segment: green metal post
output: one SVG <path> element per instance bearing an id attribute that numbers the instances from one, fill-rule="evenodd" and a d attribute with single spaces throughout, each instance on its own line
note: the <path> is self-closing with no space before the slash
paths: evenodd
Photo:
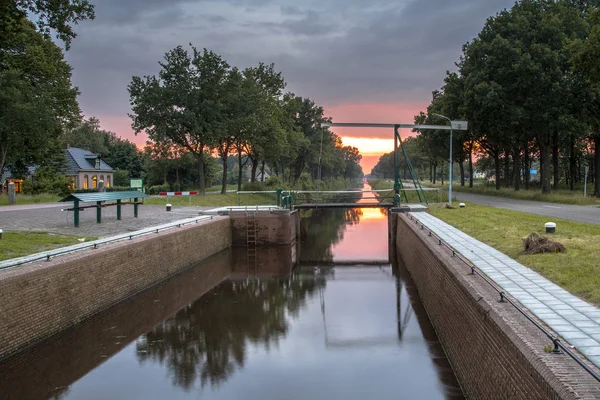
<path id="1" fill-rule="evenodd" d="M 400 184 L 398 156 L 398 136 L 399 138 L 398 130 L 398 126 L 394 126 L 394 195 L 394 207 L 398 207 L 400 205 L 398 202 L 400 189 Z"/>
<path id="2" fill-rule="evenodd" d="M 121 200 L 119 200 L 121 199 L 117 200 L 117 220 L 121 220 Z"/>
<path id="3" fill-rule="evenodd" d="M 101 223 L 101 206 L 102 202 L 101 201 L 97 201 L 96 203 L 97 207 L 97 211 L 96 215 L 97 223 Z"/>
<path id="4" fill-rule="evenodd" d="M 138 216 L 138 199 L 136 198 L 134 198 L 134 217 L 137 218 Z"/>
<path id="5" fill-rule="evenodd" d="M 74 200 L 74 225 L 75 227 L 79 227 L 79 200 Z"/>
<path id="6" fill-rule="evenodd" d="M 282 189 L 278 189 L 276 190 L 277 202 L 277 206 L 280 207 L 281 205 L 281 199 L 283 190 Z"/>

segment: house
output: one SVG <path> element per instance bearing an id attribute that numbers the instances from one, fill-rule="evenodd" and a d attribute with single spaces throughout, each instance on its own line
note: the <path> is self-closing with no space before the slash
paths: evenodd
<path id="1" fill-rule="evenodd" d="M 66 167 L 63 174 L 71 177 L 74 189 L 97 189 L 100 181 L 104 182 L 104 187 L 109 187 L 113 185 L 114 172 L 113 168 L 101 159 L 98 155 L 84 149 L 72 147 L 65 148 Z"/>
<path id="2" fill-rule="evenodd" d="M 21 179 L 14 178 L 10 169 L 6 168 L 0 178 L 0 193 L 8 191 L 8 183 L 14 183 L 16 193 L 21 193 L 22 191 L 23 180 Z"/>

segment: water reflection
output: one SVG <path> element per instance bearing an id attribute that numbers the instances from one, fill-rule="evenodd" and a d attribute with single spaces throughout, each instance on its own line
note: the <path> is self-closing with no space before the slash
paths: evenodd
<path id="1" fill-rule="evenodd" d="M 302 279 L 285 281 L 271 280 L 238 280 L 225 282 L 191 305 L 181 310 L 173 317 L 162 322 L 136 342 L 137 359 L 142 363 L 156 361 L 167 368 L 173 384 L 187 390 L 191 389 L 198 380 L 202 389 L 208 384 L 214 388 L 225 381 L 238 369 L 243 368 L 246 358 L 248 343 L 258 344 L 268 350 L 289 332 L 289 319 L 297 317 L 307 298 L 313 295 L 319 287 L 324 287 L 324 280 L 308 280 Z"/>

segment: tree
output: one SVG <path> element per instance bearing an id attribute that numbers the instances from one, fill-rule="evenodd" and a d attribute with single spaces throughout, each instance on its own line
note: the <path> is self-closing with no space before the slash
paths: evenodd
<path id="1" fill-rule="evenodd" d="M 71 68 L 64 60 L 62 51 L 51 41 L 43 37 L 28 20 L 22 18 L 13 24 L 10 37 L 3 37 L 0 51 L 0 136 L 0 175 L 8 164 L 14 169 L 23 170 L 25 166 L 51 164 L 60 153 L 60 137 L 64 127 L 80 119 L 80 113 L 76 98 L 78 90 L 71 85 Z"/>
<path id="2" fill-rule="evenodd" d="M 4 48 L 5 40 L 9 40 L 12 34 L 18 33 L 21 21 L 26 19 L 28 15 L 34 16 L 38 31 L 48 38 L 51 32 L 55 32 L 57 38 L 64 42 L 67 50 L 69 49 L 71 42 L 76 36 L 72 26 L 84 20 L 95 19 L 94 6 L 86 0 L 3 0 L 0 4 L 0 48 Z"/>
<path id="3" fill-rule="evenodd" d="M 128 172 L 130 177 L 137 178 L 141 177 L 142 171 L 143 169 L 142 156 L 136 145 L 130 141 L 115 137 L 113 141 L 109 144 L 107 156 L 103 158 L 112 168 L 124 170 Z"/>
<path id="4" fill-rule="evenodd" d="M 128 87 L 130 93 L 132 108 L 133 129 L 138 133 L 144 130 L 153 142 L 163 145 L 174 145 L 184 148 L 196 157 L 198 165 L 198 181 L 201 193 L 205 193 L 204 164 L 203 154 L 217 143 L 227 117 L 223 111 L 223 85 L 229 70 L 229 65 L 217 54 L 208 50 L 199 51 L 193 46 L 191 56 L 183 47 L 179 46 L 165 54 L 165 62 L 158 63 L 163 67 L 158 76 L 134 77 Z"/>

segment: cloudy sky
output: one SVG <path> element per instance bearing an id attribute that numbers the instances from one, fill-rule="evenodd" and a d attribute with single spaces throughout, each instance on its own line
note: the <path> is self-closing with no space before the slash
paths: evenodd
<path id="1" fill-rule="evenodd" d="M 78 37 L 66 57 L 73 67 L 73 82 L 81 91 L 80 104 L 85 115 L 99 117 L 103 128 L 111 130 L 141 145 L 146 141 L 143 135 L 134 136 L 130 126 L 128 85 L 132 76 L 155 75 L 159 69 L 158 61 L 174 46 L 191 44 L 200 48 L 205 47 L 219 53 L 231 64 L 242 68 L 262 62 L 275 64 L 285 77 L 290 91 L 315 100 L 336 122 L 385 122 L 408 123 L 429 103 L 432 91 L 440 87 L 446 70 L 452 70 L 461 52 L 461 46 L 478 34 L 488 17 L 513 4 L 512 0 L 198 0 L 91 0 L 96 6 L 96 19 L 77 26 Z M 390 131 L 337 130 L 347 144 L 356 145 L 365 155 L 391 150 Z M 367 173 L 375 159 L 371 158 L 362 165 Z"/>

